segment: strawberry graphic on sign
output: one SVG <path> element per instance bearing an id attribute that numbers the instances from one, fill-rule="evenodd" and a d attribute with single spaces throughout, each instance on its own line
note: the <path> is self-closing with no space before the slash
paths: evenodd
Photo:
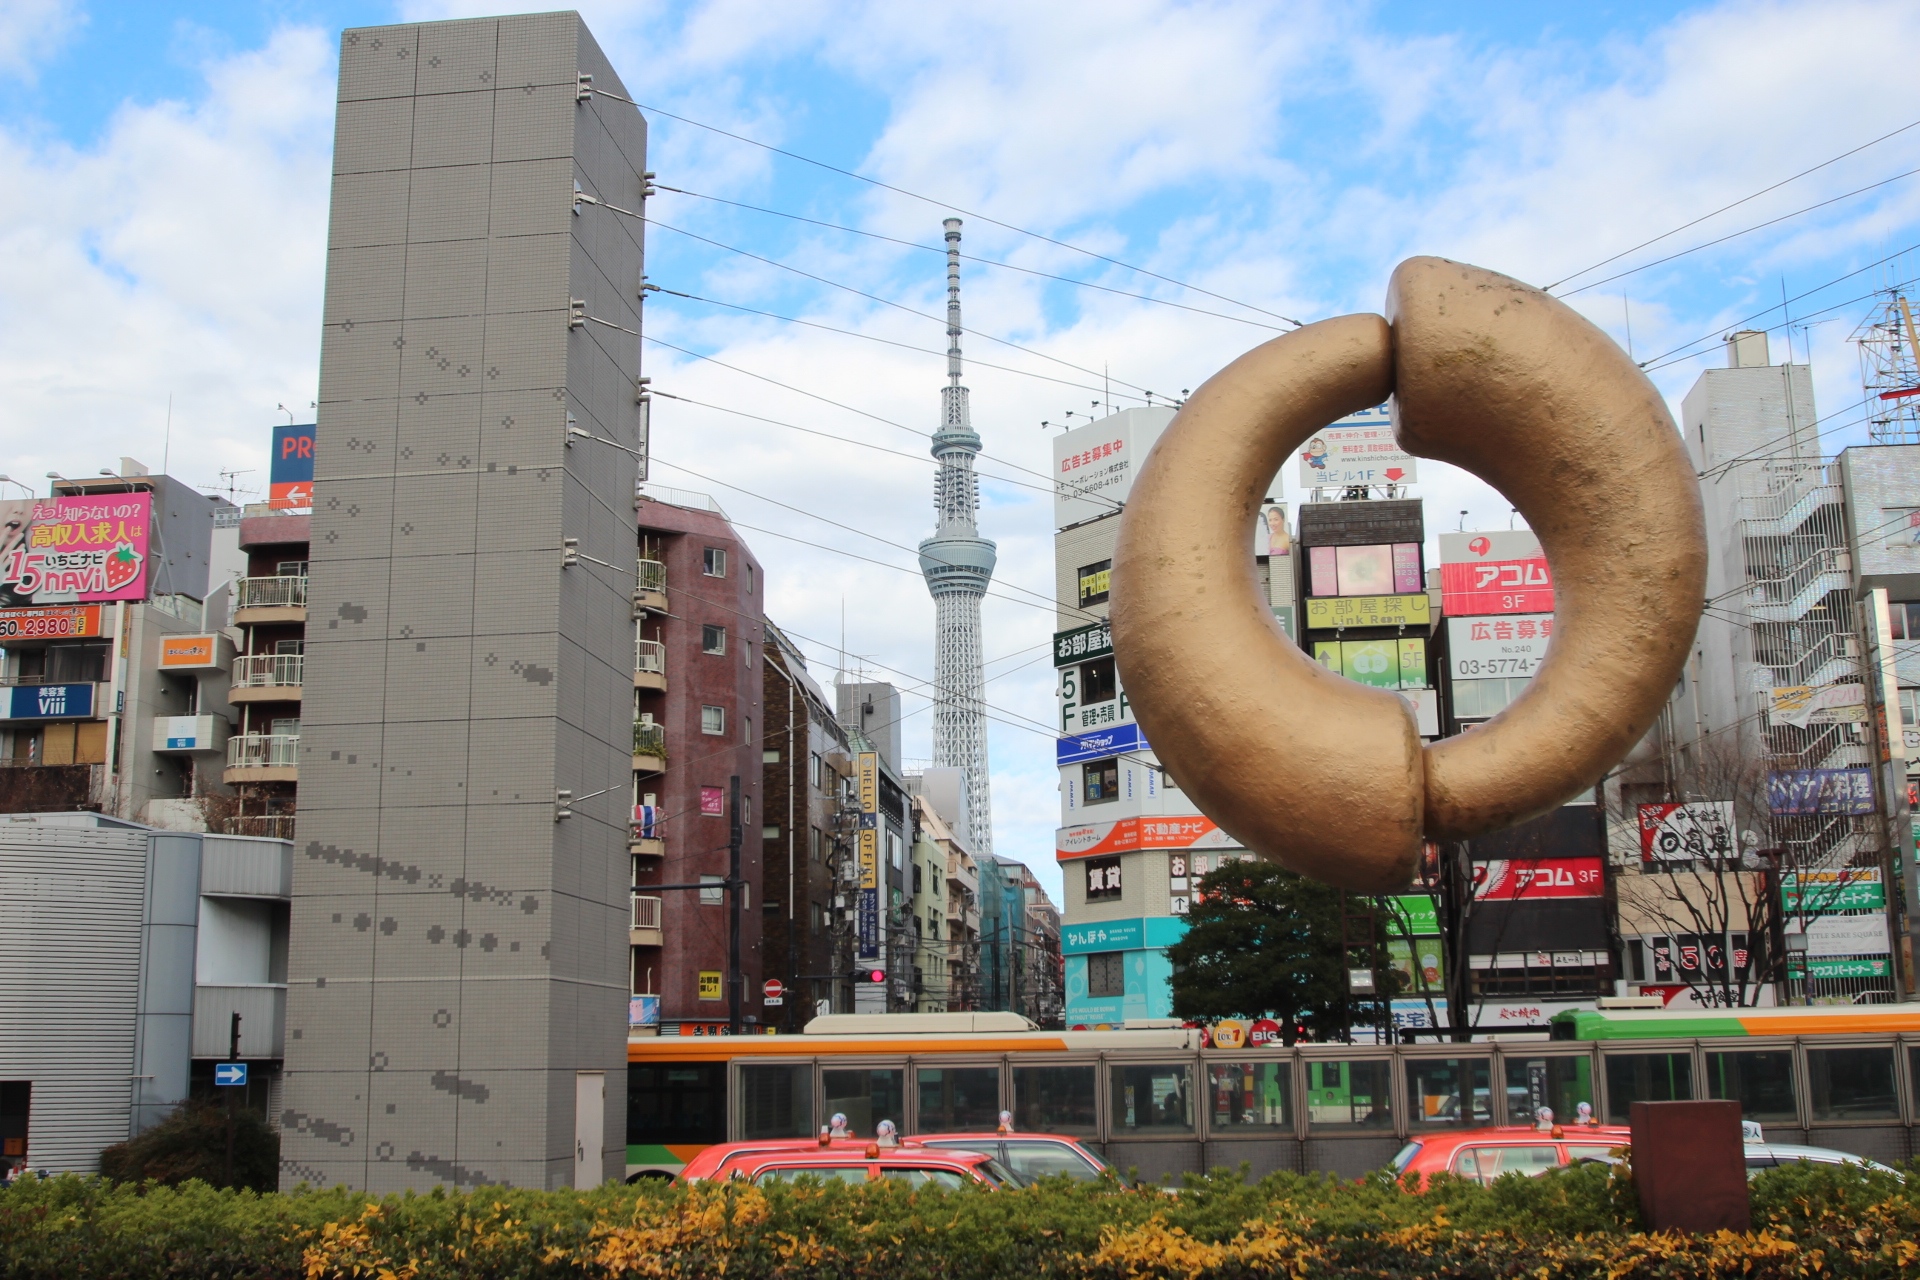
<path id="1" fill-rule="evenodd" d="M 120 542 L 105 559 L 105 583 L 107 591 L 114 592 L 131 584 L 140 574 L 143 558 L 130 543 Z"/>

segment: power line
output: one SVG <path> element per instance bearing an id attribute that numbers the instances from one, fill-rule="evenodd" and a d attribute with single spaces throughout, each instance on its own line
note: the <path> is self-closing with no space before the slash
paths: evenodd
<path id="1" fill-rule="evenodd" d="M 1753 225 L 1667 256 L 1637 266 L 1568 291 L 1559 297 L 1566 298 L 1708 248 L 1721 244 L 1749 233 L 1802 215 L 1920 173 L 1919 167 L 1844 194 Z"/>
<path id="2" fill-rule="evenodd" d="M 794 274 L 832 288 L 838 289 L 946 327 L 946 319 L 849 285 L 820 276 L 774 259 L 763 256 L 660 221 L 651 217 L 645 217 L 648 225 L 676 233 L 712 246 Z M 1009 340 L 971 328 L 964 328 L 964 333 L 1023 352 L 1091 376 L 1106 377 L 1102 373 Z M 1143 393 L 1146 389 L 1115 378 L 1124 386 Z"/>
<path id="3" fill-rule="evenodd" d="M 952 202 L 939 200 L 794 152 L 711 125 L 599 89 L 593 91 L 629 103 L 645 111 L 730 138 L 743 143 L 947 210 L 1123 268 L 1229 304 L 1270 316 L 1298 327 L 1299 323 L 1277 313 L 1129 263 L 1107 255 L 964 208 Z"/>
<path id="4" fill-rule="evenodd" d="M 1198 314 L 1277 331 L 1280 327 L 1250 319 L 1186 305 L 1150 295 L 1129 291 L 963 252 L 958 255 L 963 260 L 1143 301 L 1176 308 Z M 656 189 L 697 198 L 913 249 L 945 255 L 943 248 L 792 213 L 656 183 Z M 1301 322 L 1288 320 L 1298 328 Z"/>
<path id="5" fill-rule="evenodd" d="M 1919 126 L 1920 120 L 1899 128 L 1793 175 L 1740 199 L 1600 261 L 1573 273 L 1545 287 L 1549 291 L 1631 254 L 1771 192 L 1840 161 Z"/>
<path id="6" fill-rule="evenodd" d="M 658 286 L 655 292 L 783 322 L 821 330 L 945 359 L 946 350 L 919 347 L 912 344 L 823 323 L 784 315 Z M 1089 391 L 1107 391 L 1103 387 L 1078 383 L 1044 374 L 990 363 L 969 356 L 966 364 L 971 368 L 984 368 L 1028 377 Z M 1122 392 L 1130 400 L 1144 397 Z"/>
<path id="7" fill-rule="evenodd" d="M 791 392 L 881 423 L 924 439 L 931 439 L 932 435 L 884 417 L 800 388 L 763 374 L 756 373 L 738 366 L 646 334 L 644 340 L 699 360 L 704 361 Z M 979 455 L 1004 466 L 1048 481 L 1046 492 L 1055 492 L 1052 477 L 982 451 Z M 1098 498 L 1111 504 L 1117 512 L 1122 506 L 1118 501 L 1091 494 L 1081 494 L 1089 498 Z"/>

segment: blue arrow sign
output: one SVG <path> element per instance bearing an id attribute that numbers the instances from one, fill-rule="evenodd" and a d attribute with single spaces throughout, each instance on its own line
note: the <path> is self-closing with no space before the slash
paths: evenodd
<path id="1" fill-rule="evenodd" d="M 241 1062 L 221 1062 L 214 1065 L 214 1085 L 219 1086 L 246 1086 L 248 1082 L 248 1064 Z"/>

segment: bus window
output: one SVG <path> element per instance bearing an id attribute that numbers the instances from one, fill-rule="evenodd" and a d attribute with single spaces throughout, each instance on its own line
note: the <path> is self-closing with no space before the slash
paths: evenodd
<path id="1" fill-rule="evenodd" d="M 1878 1048 L 1811 1048 L 1807 1049 L 1812 1116 L 1815 1122 L 1898 1118 L 1898 1107 L 1894 1084 L 1894 1057 L 1892 1047 Z"/>
<path id="2" fill-rule="evenodd" d="M 1605 1058 L 1608 1098 L 1608 1119 L 1615 1124 L 1630 1124 L 1631 1104 L 1636 1101 L 1662 1101 L 1691 1100 L 1693 1096 L 1692 1055 L 1685 1051 L 1670 1053 L 1610 1054 Z"/>
<path id="3" fill-rule="evenodd" d="M 1308 1121 L 1316 1129 L 1370 1129 L 1391 1131 L 1393 1124 L 1391 1107 L 1390 1064 L 1385 1058 L 1341 1061 L 1318 1061 L 1311 1063 Z"/>
<path id="4" fill-rule="evenodd" d="M 1111 1133 L 1116 1137 L 1156 1133 L 1187 1133 L 1193 1129 L 1191 1101 L 1191 1066 L 1183 1064 L 1116 1064 L 1111 1066 Z"/>
<path id="5" fill-rule="evenodd" d="M 1097 1132 L 1096 1069 L 1093 1065 L 1079 1066 L 1014 1066 L 1012 1070 L 1014 1098 L 1015 1128 L 1020 1131 L 1074 1135 L 1093 1135 Z"/>
<path id="6" fill-rule="evenodd" d="M 825 1115 L 845 1114 L 852 1134 L 864 1137 L 873 1137 L 878 1120 L 891 1119 L 899 1127 L 905 1120 L 904 1070 L 900 1068 L 830 1069 L 822 1072 Z"/>
<path id="7" fill-rule="evenodd" d="M 813 1136 L 814 1131 L 812 1113 L 811 1066 L 806 1064 L 788 1065 L 745 1065 L 740 1068 L 741 1086 L 741 1137 L 746 1140 Z"/>
<path id="8" fill-rule="evenodd" d="M 1484 1058 L 1452 1059 L 1410 1059 L 1405 1063 L 1410 1121 L 1413 1125 L 1451 1125 L 1475 1127 L 1491 1124 L 1490 1062 Z"/>
<path id="9" fill-rule="evenodd" d="M 1735 1100 L 1741 1103 L 1743 1119 L 1767 1123 L 1798 1124 L 1794 1085 L 1793 1053 L 1788 1049 L 1761 1051 L 1709 1052 L 1706 1056 L 1706 1073 L 1709 1098 Z"/>
<path id="10" fill-rule="evenodd" d="M 1212 1062 L 1206 1066 L 1211 1104 L 1211 1124 L 1216 1133 L 1229 1131 L 1245 1133 L 1258 1129 L 1291 1128 L 1290 1063 L 1282 1061 Z"/>
<path id="11" fill-rule="evenodd" d="M 1505 1065 L 1508 1123 L 1518 1125 L 1534 1125 L 1539 1109 L 1548 1108 L 1561 1123 L 1572 1123 L 1582 1102 L 1593 1105 L 1595 1101 L 1591 1058 L 1584 1053 L 1576 1056 L 1507 1057 Z"/>
<path id="12" fill-rule="evenodd" d="M 916 1073 L 918 1092 L 917 1131 L 923 1133 L 992 1131 L 997 1127 L 1000 1108 L 998 1066 L 970 1067 L 917 1068 Z"/>
<path id="13" fill-rule="evenodd" d="M 632 1063 L 628 1070 L 627 1143 L 632 1146 L 706 1145 L 726 1142 L 726 1063 Z"/>

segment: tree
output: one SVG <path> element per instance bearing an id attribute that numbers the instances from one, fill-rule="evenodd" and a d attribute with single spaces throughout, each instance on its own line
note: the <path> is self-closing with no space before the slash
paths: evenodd
<path id="1" fill-rule="evenodd" d="M 225 1185 L 228 1110 L 212 1103 L 190 1099 L 159 1124 L 128 1141 L 105 1148 L 100 1157 L 101 1174 L 114 1181 L 138 1183 L 151 1180 L 175 1186 L 194 1178 L 215 1186 Z M 233 1112 L 234 1138 L 231 1185 L 263 1192 L 277 1189 L 280 1138 L 255 1111 L 242 1107 Z"/>
<path id="2" fill-rule="evenodd" d="M 1274 1017 L 1281 1023 L 1286 1044 L 1294 1043 L 1301 1026 L 1316 1040 L 1347 1035 L 1353 1010 L 1346 979 L 1350 968 L 1371 968 L 1377 990 L 1386 998 L 1397 980 L 1384 945 L 1376 938 L 1363 939 L 1350 958 L 1342 942 L 1342 893 L 1262 860 L 1236 860 L 1201 878 L 1201 895 L 1189 914 L 1187 935 L 1168 951 L 1173 967 L 1173 1014 L 1182 1018 Z"/>

